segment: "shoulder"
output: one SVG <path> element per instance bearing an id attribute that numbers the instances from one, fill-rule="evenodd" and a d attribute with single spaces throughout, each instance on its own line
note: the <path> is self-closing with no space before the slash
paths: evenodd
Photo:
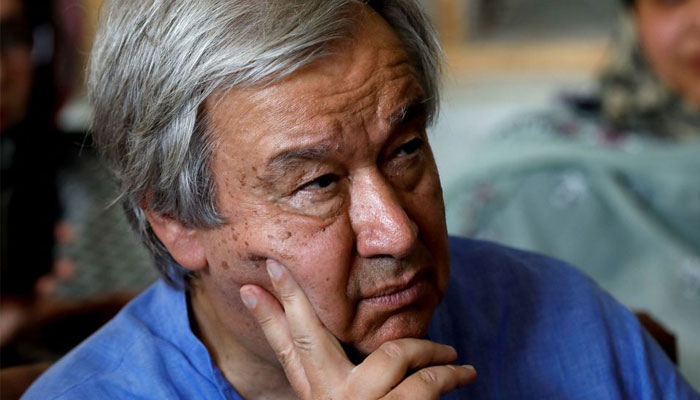
<path id="1" fill-rule="evenodd" d="M 570 398 L 677 398 L 682 394 L 690 395 L 692 391 L 658 347 L 642 329 L 633 315 L 587 277 L 571 266 L 556 259 L 487 242 L 451 237 L 452 272 L 450 285 L 444 301 L 436 314 L 435 338 L 455 345 L 460 355 L 467 358 L 459 362 L 473 363 L 480 372 L 480 379 L 467 391 L 489 398 Z M 509 383 L 504 386 L 497 386 L 505 380 Z"/>
<path id="2" fill-rule="evenodd" d="M 545 330 L 555 327 L 548 322 L 581 319 L 599 320 L 602 312 L 601 304 L 609 301 L 608 296 L 599 289 L 597 285 L 575 268 L 561 261 L 539 254 L 520 250 L 485 241 L 453 237 L 450 239 L 451 257 L 451 276 L 444 306 L 455 312 L 467 311 L 472 318 L 479 323 L 484 335 L 491 335 L 490 329 L 500 329 L 505 320 L 518 316 L 509 324 L 513 327 L 520 323 L 524 333 L 537 334 L 539 330 Z M 631 320 L 628 315 L 623 315 L 623 320 Z"/>
<path id="3" fill-rule="evenodd" d="M 532 317 L 536 319 L 541 317 L 548 321 L 570 319 L 578 321 L 586 319 L 597 323 L 606 318 L 614 317 L 613 327 L 637 327 L 636 318 L 587 276 L 576 268 L 563 261 L 544 255 L 501 245 L 493 242 L 455 237 L 450 237 L 451 255 L 451 279 L 448 294 L 450 301 L 461 301 L 462 294 L 469 292 L 471 303 L 474 299 L 489 310 L 485 317 L 496 315 L 500 312 L 511 312 L 515 310 L 521 315 Z"/>
<path id="4" fill-rule="evenodd" d="M 582 286 L 589 290 L 595 285 L 575 268 L 559 260 L 544 255 L 500 245 L 494 242 L 450 236 L 450 247 L 452 278 L 457 285 L 482 285 L 490 282 L 499 286 L 507 286 L 509 291 L 513 290 L 513 285 L 525 285 L 528 291 L 532 291 L 533 285 L 546 289 L 552 281 L 561 285 L 565 281 L 570 288 L 577 286 Z"/>

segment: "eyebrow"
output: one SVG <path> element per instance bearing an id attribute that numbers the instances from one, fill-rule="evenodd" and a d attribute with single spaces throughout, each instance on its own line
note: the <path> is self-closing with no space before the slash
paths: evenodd
<path id="1" fill-rule="evenodd" d="M 339 145 L 331 140 L 324 140 L 317 143 L 307 146 L 285 150 L 271 158 L 265 165 L 265 172 L 257 178 L 267 182 L 275 182 L 291 171 L 299 168 L 300 164 L 307 162 L 319 162 L 330 159 L 330 154 L 339 149 Z M 421 97 L 415 97 L 410 99 L 388 118 L 390 137 L 395 134 L 400 126 L 413 120 L 420 117 L 425 117 L 427 112 L 426 101 Z"/>
<path id="2" fill-rule="evenodd" d="M 276 168 L 285 167 L 295 164 L 301 161 L 319 161 L 328 158 L 328 154 L 333 151 L 333 147 L 330 142 L 324 141 L 313 145 L 300 148 L 294 148 L 283 151 L 275 156 L 265 164 L 268 166 Z"/>
<path id="3" fill-rule="evenodd" d="M 412 121 L 418 118 L 423 118 L 427 117 L 427 102 L 421 98 L 414 98 L 402 106 L 393 114 L 389 117 L 389 130 L 392 134 L 401 125 Z"/>
<path id="4" fill-rule="evenodd" d="M 281 152 L 268 161 L 265 166 L 266 171 L 258 178 L 264 181 L 273 182 L 279 179 L 291 171 L 299 167 L 300 164 L 311 161 L 319 161 L 328 160 L 329 154 L 338 149 L 338 144 L 334 144 L 329 140 L 325 140 L 315 144 L 298 148 L 292 148 Z"/>

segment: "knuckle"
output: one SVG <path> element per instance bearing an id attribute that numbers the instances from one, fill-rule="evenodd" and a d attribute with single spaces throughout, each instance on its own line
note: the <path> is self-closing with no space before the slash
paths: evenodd
<path id="1" fill-rule="evenodd" d="M 438 375 L 435 370 L 429 368 L 425 369 L 419 370 L 416 374 L 419 379 L 430 386 L 437 386 L 439 383 L 439 379 Z"/>
<path id="2" fill-rule="evenodd" d="M 284 303 L 291 303 L 297 300 L 297 296 L 296 292 L 292 291 L 287 291 L 283 290 L 279 292 L 279 294 L 280 300 Z"/>
<path id="3" fill-rule="evenodd" d="M 305 335 L 298 335 L 293 338 L 294 344 L 297 349 L 304 352 L 311 352 L 314 344 L 312 339 L 311 336 Z"/>
<path id="4" fill-rule="evenodd" d="M 288 366 L 293 365 L 294 361 L 296 357 L 296 353 L 294 347 L 288 346 L 284 348 L 277 352 L 277 356 L 280 362 L 284 366 Z"/>
<path id="5" fill-rule="evenodd" d="M 269 327 L 274 327 L 275 323 L 275 319 L 270 315 L 258 315 L 257 318 L 259 324 L 263 329 L 264 330 Z"/>
<path id="6" fill-rule="evenodd" d="M 379 350 L 389 358 L 392 359 L 399 359 L 403 357 L 405 353 L 401 346 L 395 342 L 385 342 L 380 346 Z"/>

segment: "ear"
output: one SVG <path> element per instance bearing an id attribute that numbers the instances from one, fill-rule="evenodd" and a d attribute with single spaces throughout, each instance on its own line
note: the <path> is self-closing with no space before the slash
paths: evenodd
<path id="1" fill-rule="evenodd" d="M 150 211 L 145 211 L 148 220 L 152 229 L 156 235 L 165 246 L 176 261 L 184 267 L 192 271 L 197 271 L 203 269 L 207 266 L 205 251 L 200 241 L 197 229 L 185 226 L 179 221 L 167 216 Z"/>

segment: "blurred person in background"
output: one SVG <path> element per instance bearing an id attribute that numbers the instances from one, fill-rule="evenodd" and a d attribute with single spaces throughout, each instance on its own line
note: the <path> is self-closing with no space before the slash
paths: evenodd
<path id="1" fill-rule="evenodd" d="M 700 386 L 700 185 L 700 0 L 627 0 L 610 61 L 599 77 L 596 91 L 589 95 L 565 96 L 555 109 L 520 117 L 484 141 L 468 158 L 464 176 L 454 190 L 446 196 L 450 233 L 489 239 L 555 256 L 578 265 L 629 307 L 650 313 L 674 333 L 677 339 L 680 369 L 696 388 Z"/>
<path id="2" fill-rule="evenodd" d="M 2 55 L 1 81 L 2 205 L 0 216 L 2 221 L 0 333 L 0 397 L 11 396 L 13 384 L 21 389 L 23 378 L 7 373 L 9 367 L 56 360 L 112 317 L 131 297 L 154 279 L 147 252 L 130 229 L 120 208 L 109 206 L 116 196 L 114 182 L 97 160 L 88 137 L 79 125 L 66 124 L 62 116 L 69 99 L 83 90 L 77 73 L 80 60 L 78 49 L 83 38 L 84 5 L 81 0 L 56 0 L 48 1 L 2 0 L 0 4 Z"/>
<path id="3" fill-rule="evenodd" d="M 40 43 L 35 43 L 33 35 L 33 24 L 23 1 L 17 0 L 4 0 L 0 2 L 1 50 L 0 84 L 0 125 L 2 174 L 0 178 L 2 187 L 1 234 L 1 268 L 0 343 L 5 345 L 23 323 L 34 300 L 34 289 L 39 278 L 49 273 L 53 263 L 54 226 L 59 216 L 59 210 L 55 174 L 57 157 L 55 149 L 56 130 L 53 124 L 55 101 L 52 84 L 51 65 L 38 60 Z M 3 364 L 11 363 L 12 357 L 3 350 Z"/>

